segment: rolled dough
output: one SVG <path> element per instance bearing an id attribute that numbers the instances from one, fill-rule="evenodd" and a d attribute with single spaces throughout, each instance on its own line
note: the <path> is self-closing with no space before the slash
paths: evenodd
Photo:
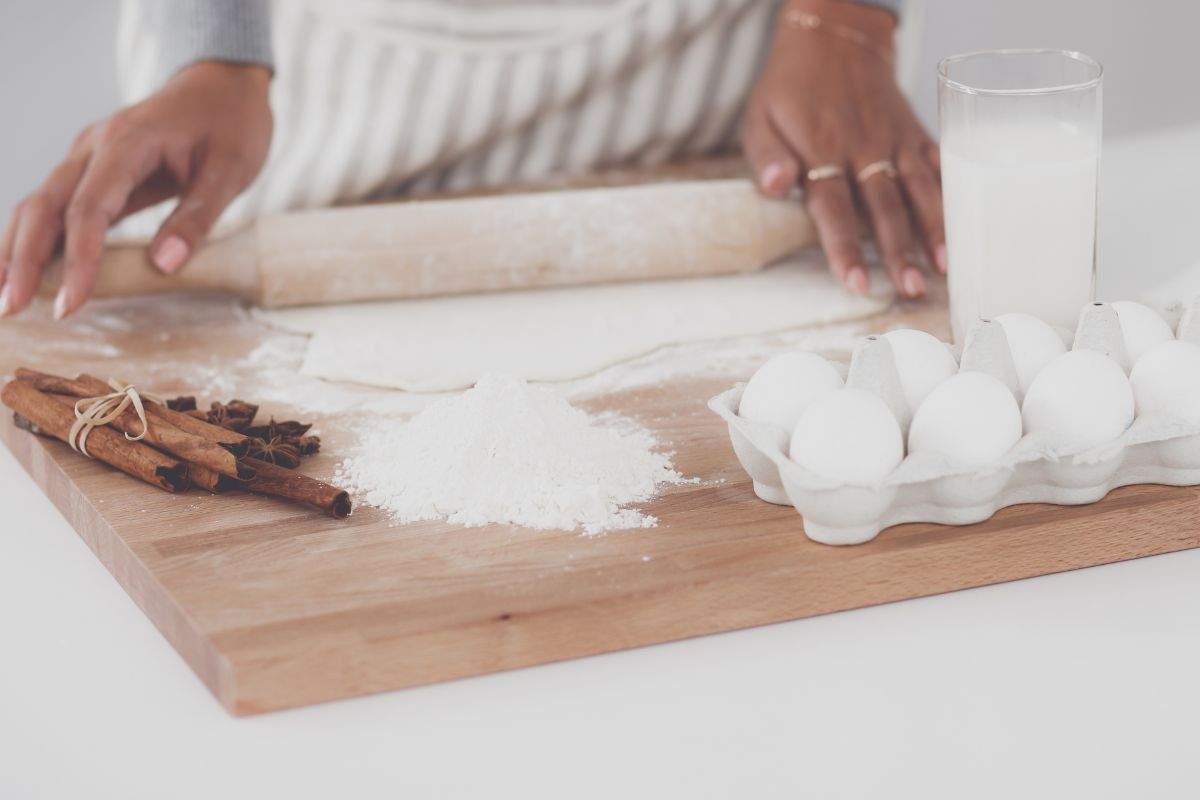
<path id="1" fill-rule="evenodd" d="M 311 335 L 301 372 L 309 376 L 421 392 L 446 391 L 471 387 L 485 372 L 505 373 L 533 381 L 560 381 L 581 377 L 668 345 L 767 333 L 791 328 L 851 320 L 876 314 L 887 307 L 891 295 L 854 296 L 839 287 L 816 256 L 796 258 L 755 273 L 718 277 L 523 291 L 256 312 L 265 321 L 284 330 Z M 881 290 L 885 280 L 873 281 Z"/>

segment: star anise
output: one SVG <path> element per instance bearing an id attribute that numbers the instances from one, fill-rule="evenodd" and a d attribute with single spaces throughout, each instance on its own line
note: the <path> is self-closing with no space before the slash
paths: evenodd
<path id="1" fill-rule="evenodd" d="M 189 412 L 197 409 L 196 398 L 193 396 L 181 396 L 175 398 L 167 399 L 166 404 L 169 409 L 179 412 Z"/>
<path id="2" fill-rule="evenodd" d="M 320 448 L 320 437 L 306 435 L 313 425 L 294 421 L 276 421 L 272 417 L 267 425 L 251 425 L 259 407 L 237 400 L 224 404 L 214 402 L 208 412 L 187 412 L 216 425 L 243 433 L 250 441 L 248 456 L 290 469 L 299 466 L 302 457 L 317 453 Z"/>
<path id="3" fill-rule="evenodd" d="M 278 436 L 290 439 L 297 439 L 304 436 L 311 428 L 312 424 L 304 424 L 297 421 L 277 421 L 272 418 L 267 425 L 249 426 L 242 431 L 245 435 L 259 438 L 268 439 Z"/>
<path id="4" fill-rule="evenodd" d="M 301 461 L 301 454 L 297 447 L 282 437 L 277 436 L 268 440 L 254 437 L 250 438 L 250 447 L 247 456 L 282 467 L 290 469 L 298 467 Z"/>
<path id="5" fill-rule="evenodd" d="M 238 400 L 233 400 L 226 404 L 213 402 L 206 417 L 210 423 L 218 426 L 240 432 L 245 432 L 252 424 L 258 410 L 258 406 Z"/>
<path id="6" fill-rule="evenodd" d="M 320 437 L 315 435 L 298 437 L 293 440 L 301 456 L 309 456 L 317 453 L 320 449 Z"/>

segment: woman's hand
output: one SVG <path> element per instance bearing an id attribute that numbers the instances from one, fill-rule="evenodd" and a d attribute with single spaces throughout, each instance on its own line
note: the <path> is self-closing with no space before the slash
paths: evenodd
<path id="1" fill-rule="evenodd" d="M 887 11 L 841 0 L 792 0 L 782 8 L 769 61 L 748 104 L 742 144 L 764 194 L 784 197 L 797 183 L 803 187 L 805 204 L 815 222 L 833 274 L 852 291 L 866 292 L 868 279 L 859 242 L 860 212 L 869 224 L 890 277 L 904 297 L 924 295 L 926 282 L 919 267 L 918 242 L 930 261 L 944 274 L 946 262 L 937 146 L 919 124 L 896 84 L 891 64 L 895 21 Z M 817 179 L 808 171 L 829 165 L 836 177 Z"/>
<path id="2" fill-rule="evenodd" d="M 64 256 L 64 277 L 54 308 L 56 317 L 63 317 L 79 308 L 92 292 L 107 229 L 122 217 L 177 195 L 181 200 L 148 247 L 150 261 L 164 273 L 175 273 L 185 264 L 226 206 L 254 179 L 264 163 L 272 132 L 272 118 L 268 102 L 269 71 L 265 67 L 203 61 L 185 68 L 149 98 L 83 130 L 66 157 L 40 186 L 16 207 L 0 242 L 0 317 L 25 309 L 37 288 L 43 269 L 61 243 Z"/>

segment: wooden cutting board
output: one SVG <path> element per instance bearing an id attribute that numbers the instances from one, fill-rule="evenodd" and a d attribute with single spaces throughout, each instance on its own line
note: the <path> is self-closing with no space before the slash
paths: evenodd
<path id="1" fill-rule="evenodd" d="M 263 497 L 164 494 L 15 428 L 6 413 L 0 427 L 2 438 L 91 549 L 226 708 L 234 714 L 250 714 L 765 624 L 1200 546 L 1200 488 L 1129 487 L 1087 507 L 1018 506 L 972 527 L 909 525 L 890 529 L 869 544 L 841 549 L 807 541 L 796 512 L 757 500 L 734 457 L 722 422 L 705 408 L 705 400 L 745 374 L 718 377 L 679 379 L 596 398 L 585 407 L 618 410 L 654 430 L 675 451 L 678 470 L 703 478 L 703 484 L 675 487 L 646 508 L 662 520 L 657 528 L 592 537 L 503 526 L 467 529 L 431 523 L 394 527 L 379 513 L 364 507 L 341 523 Z M 257 347 L 268 332 L 227 301 L 175 298 L 134 308 L 98 303 L 70 327 L 54 326 L 44 312 L 0 325 L 0 373 L 10 373 L 18 362 L 67 374 L 87 367 L 172 392 L 199 370 L 221 376 L 219 399 L 242 394 L 253 376 L 224 368 Z M 938 300 L 931 305 L 897 309 L 861 325 L 863 332 L 912 324 L 945 336 L 946 317 Z M 320 420 L 326 451 L 308 469 L 327 478 L 350 436 L 338 419 Z M 263 411 L 292 417 L 299 413 L 277 404 Z M 178 376 L 163 369 L 167 354 L 178 362 Z"/>

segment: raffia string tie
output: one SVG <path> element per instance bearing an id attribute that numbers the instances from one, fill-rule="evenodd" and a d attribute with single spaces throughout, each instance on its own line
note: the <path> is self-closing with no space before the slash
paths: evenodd
<path id="1" fill-rule="evenodd" d="M 138 391 L 133 384 L 126 385 L 111 378 L 108 383 L 115 391 L 106 395 L 78 400 L 75 405 L 76 419 L 69 432 L 68 442 L 73 449 L 89 457 L 86 447 L 87 437 L 94 428 L 104 426 L 116 420 L 131 406 L 135 409 L 142 426 L 142 432 L 135 437 L 126 432 L 125 437 L 131 441 L 139 441 L 147 435 L 149 428 L 143 401 L 163 403 L 162 399 L 154 395 Z"/>

